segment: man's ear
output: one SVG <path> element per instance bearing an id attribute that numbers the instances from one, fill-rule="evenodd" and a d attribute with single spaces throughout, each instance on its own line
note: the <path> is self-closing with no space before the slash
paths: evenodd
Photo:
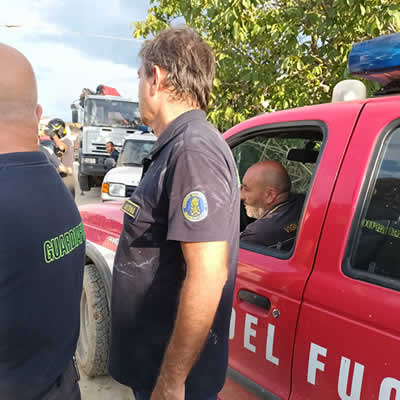
<path id="1" fill-rule="evenodd" d="M 264 197 L 265 199 L 267 204 L 269 204 L 275 201 L 278 194 L 277 193 L 273 188 L 269 187 L 267 187 L 264 192 Z"/>
<path id="2" fill-rule="evenodd" d="M 40 121 L 42 114 L 43 111 L 41 105 L 38 104 L 36 107 L 35 112 L 35 114 L 37 118 L 38 122 Z"/>
<path id="3" fill-rule="evenodd" d="M 163 89 L 163 83 L 165 79 L 166 75 L 166 71 L 158 66 L 159 65 L 154 65 L 152 71 L 151 83 L 150 90 L 150 94 L 154 96 L 155 94 Z"/>

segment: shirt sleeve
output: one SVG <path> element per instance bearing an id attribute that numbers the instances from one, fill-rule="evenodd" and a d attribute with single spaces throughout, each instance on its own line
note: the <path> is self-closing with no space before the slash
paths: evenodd
<path id="1" fill-rule="evenodd" d="M 167 192 L 169 200 L 167 240 L 187 242 L 228 241 L 231 225 L 233 204 L 231 185 L 237 181 L 232 178 L 226 162 L 221 155 L 221 160 L 215 160 L 206 153 L 190 150 L 186 150 L 179 155 L 175 165 L 166 178 Z"/>

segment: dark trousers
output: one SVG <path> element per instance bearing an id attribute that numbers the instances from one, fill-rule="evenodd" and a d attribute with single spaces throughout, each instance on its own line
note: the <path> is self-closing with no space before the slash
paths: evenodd
<path id="1" fill-rule="evenodd" d="M 49 390 L 40 400 L 81 400 L 80 390 L 78 384 L 79 378 L 79 374 L 75 366 L 73 361 L 71 361 L 64 373 L 61 376 L 57 378 L 56 382 Z"/>
<path id="2" fill-rule="evenodd" d="M 133 389 L 132 389 L 135 396 L 135 400 L 150 400 L 151 394 L 152 393 L 141 391 L 136 391 Z M 204 400 L 217 400 L 217 394 L 207 398 L 204 398 Z M 189 400 L 191 399 L 186 399 Z"/>

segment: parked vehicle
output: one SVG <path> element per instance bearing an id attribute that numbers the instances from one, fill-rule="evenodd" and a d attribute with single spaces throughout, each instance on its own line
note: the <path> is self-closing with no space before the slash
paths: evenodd
<path id="1" fill-rule="evenodd" d="M 88 191 L 95 186 L 100 186 L 105 175 L 108 169 L 104 162 L 109 158 L 105 148 L 108 141 L 112 141 L 119 152 L 127 135 L 136 132 L 140 121 L 138 107 L 138 103 L 129 99 L 120 97 L 116 89 L 105 87 L 112 90 L 100 91 L 96 94 L 85 95 L 85 90 L 80 101 L 76 101 L 72 105 L 73 122 L 77 122 L 79 113 L 81 111 L 82 129 L 79 157 L 79 171 L 78 178 L 81 191 Z M 102 93 L 113 93 L 114 95 L 105 95 Z"/>
<path id="2" fill-rule="evenodd" d="M 137 132 L 127 136 L 124 143 L 115 168 L 110 169 L 105 176 L 102 185 L 102 190 L 101 197 L 103 201 L 114 200 L 121 200 L 129 198 L 139 183 L 142 173 L 142 161 L 150 152 L 154 143 L 157 139 L 154 134 L 141 132 Z"/>
<path id="3" fill-rule="evenodd" d="M 295 242 L 290 250 L 281 250 L 245 242 L 240 243 L 238 270 L 231 320 L 229 366 L 226 383 L 218 398 L 225 400 L 282 399 L 371 399 L 388 400 L 400 397 L 400 321 L 397 317 L 400 307 L 400 110 L 400 35 L 393 35 L 355 46 L 350 56 L 350 72 L 380 81 L 386 86 L 373 98 L 319 105 L 261 115 L 235 126 L 224 135 L 234 154 L 241 179 L 249 166 L 258 161 L 271 158 L 281 161 L 287 168 L 292 179 L 294 191 L 304 194 L 305 200 Z M 84 329 L 91 329 L 94 339 L 101 334 L 97 324 L 108 325 L 112 267 L 123 218 L 118 203 L 99 206 L 83 206 L 81 212 L 87 236 L 87 270 L 82 300 Z M 80 340 L 80 347 L 89 346 L 93 367 L 98 353 L 106 360 L 106 346 Z M 102 304 L 86 302 L 85 294 L 101 290 Z M 246 216 L 242 214 L 242 227 L 246 226 Z M 101 281 L 102 288 L 93 289 Z"/>

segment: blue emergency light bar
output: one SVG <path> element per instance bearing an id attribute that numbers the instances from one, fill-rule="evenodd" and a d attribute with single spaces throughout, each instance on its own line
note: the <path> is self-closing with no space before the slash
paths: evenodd
<path id="1" fill-rule="evenodd" d="M 367 41 L 359 43 L 354 45 L 349 55 L 348 65 L 351 74 L 370 80 L 376 81 L 384 85 L 400 79 L 400 33 L 383 36 Z"/>

